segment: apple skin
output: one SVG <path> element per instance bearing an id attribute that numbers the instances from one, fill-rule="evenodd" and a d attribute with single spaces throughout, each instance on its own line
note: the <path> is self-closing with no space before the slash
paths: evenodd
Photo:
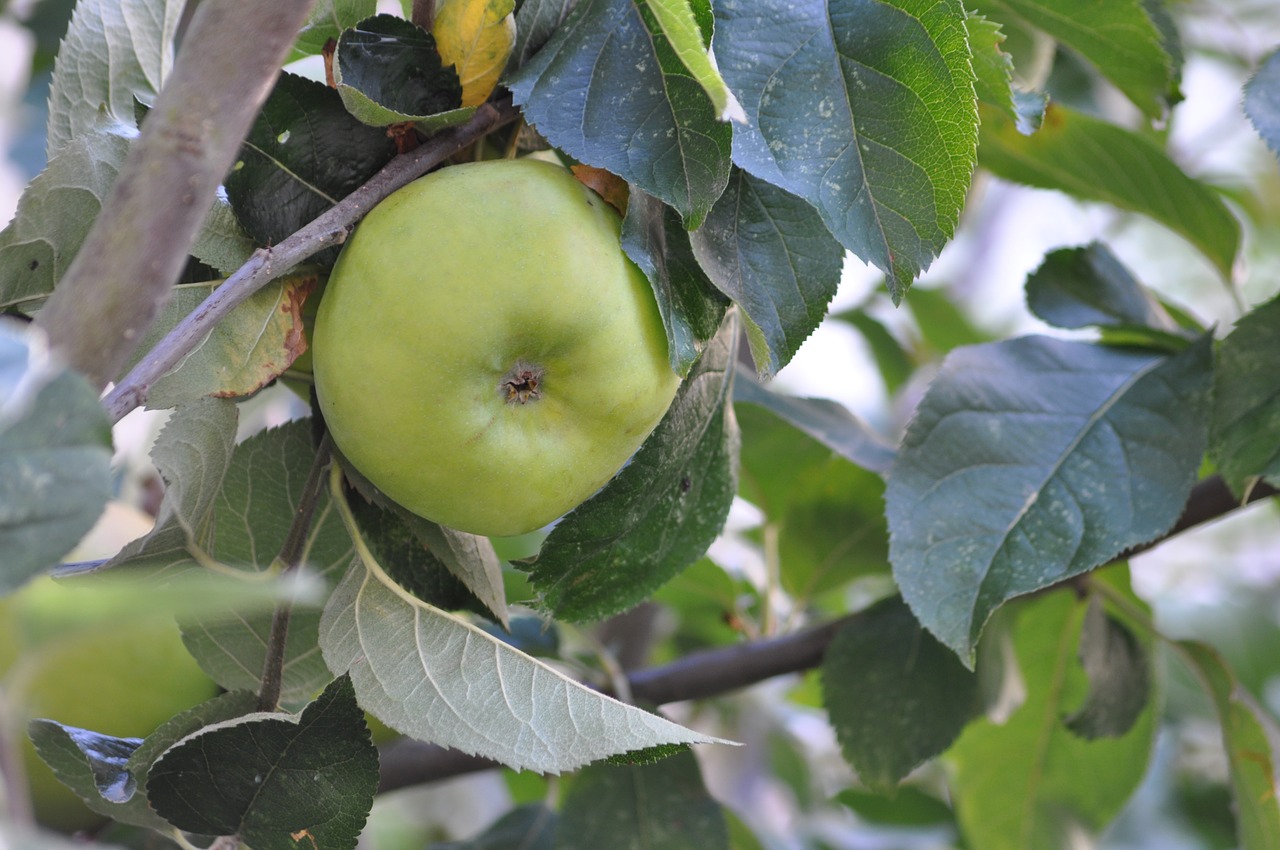
<path id="1" fill-rule="evenodd" d="M 313 335 L 314 376 L 321 410 L 338 448 L 363 476 L 404 508 L 448 527 L 489 536 L 515 536 L 544 526 L 587 499 L 616 473 L 660 421 L 680 384 L 668 362 L 666 336 L 650 284 L 620 248 L 620 218 L 612 208 L 558 165 L 525 158 L 447 167 L 398 190 L 371 211 L 346 244 L 324 291 Z"/>

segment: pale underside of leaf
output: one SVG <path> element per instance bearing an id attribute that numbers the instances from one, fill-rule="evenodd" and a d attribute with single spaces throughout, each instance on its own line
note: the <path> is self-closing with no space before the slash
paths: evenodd
<path id="1" fill-rule="evenodd" d="M 452 614 L 423 603 L 394 584 L 377 565 L 356 559 L 330 600 L 321 622 L 321 646 L 331 670 L 350 671 L 361 705 L 386 724 L 406 735 L 497 760 L 514 768 L 558 774 L 608 756 L 665 744 L 724 743 L 589 689 Z"/>
<path id="2" fill-rule="evenodd" d="M 104 119 L 134 126 L 135 100 L 149 105 L 166 77 L 173 62 L 173 38 L 186 0 L 86 0 L 77 3 L 67 34 L 59 49 L 51 83 L 47 151 L 51 157 L 74 137 L 101 124 Z"/>

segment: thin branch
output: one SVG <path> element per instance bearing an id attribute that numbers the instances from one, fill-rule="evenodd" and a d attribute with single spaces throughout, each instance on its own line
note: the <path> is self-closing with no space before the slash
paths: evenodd
<path id="1" fill-rule="evenodd" d="M 326 480 L 324 473 L 331 459 L 331 441 L 327 432 L 321 441 L 300 495 L 294 518 L 276 561 L 282 577 L 293 574 L 299 567 L 305 550 L 314 512 Z M 258 711 L 269 712 L 277 709 L 282 688 L 283 672 L 289 623 L 292 609 L 292 600 L 284 599 L 276 605 L 267 642 L 257 706 Z"/>
<path id="2" fill-rule="evenodd" d="M 516 118 L 518 112 L 508 99 L 482 105 L 468 122 L 437 134 L 413 151 L 396 157 L 372 178 L 333 207 L 276 246 L 256 251 L 249 260 L 159 342 L 108 395 L 104 402 L 113 423 L 144 402 L 153 383 L 171 370 L 210 333 L 212 327 L 245 299 L 319 250 L 343 243 L 350 227 L 377 203 L 483 135 Z"/>
<path id="3" fill-rule="evenodd" d="M 116 377 L 169 297 L 212 201 L 313 4 L 314 0 L 285 0 L 264 4 L 246 4 L 238 0 L 204 0 L 196 11 L 171 74 L 158 95 L 94 223 L 72 263 L 36 319 L 67 364 L 85 373 L 100 387 Z"/>
<path id="4" fill-rule="evenodd" d="M 827 646 L 839 631 L 862 615 L 856 613 L 809 629 L 780 637 L 693 653 L 667 665 L 633 672 L 628 677 L 636 701 L 658 705 L 721 696 L 773 677 L 812 669 L 820 664 Z M 404 739 L 384 746 L 380 752 L 381 766 L 380 792 L 447 779 L 500 766 L 497 762 L 431 744 Z M 1156 540 L 1125 552 L 1117 560 L 1129 558 L 1193 527 L 1221 517 L 1249 503 L 1278 494 L 1275 488 L 1261 483 L 1242 502 L 1234 497 L 1219 476 L 1202 480 L 1193 490 L 1181 517 L 1169 532 Z"/>

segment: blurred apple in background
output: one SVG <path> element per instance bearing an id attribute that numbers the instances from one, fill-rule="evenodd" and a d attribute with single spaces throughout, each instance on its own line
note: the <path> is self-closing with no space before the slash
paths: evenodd
<path id="1" fill-rule="evenodd" d="M 0 602 L 0 713 L 9 741 L 21 741 L 24 766 L 37 819 L 46 826 L 69 832 L 94 827 L 104 819 L 91 811 L 39 760 L 26 734 L 27 722 L 37 716 L 119 737 L 144 737 L 173 715 L 214 696 L 219 689 L 199 668 L 184 646 L 171 613 L 146 613 L 143 603 L 129 616 L 95 607 L 93 590 L 76 589 L 75 582 L 58 583 L 48 577 L 37 579 Z M 113 555 L 127 542 L 149 531 L 152 518 L 122 503 L 111 503 L 99 523 L 67 560 L 93 560 Z"/>

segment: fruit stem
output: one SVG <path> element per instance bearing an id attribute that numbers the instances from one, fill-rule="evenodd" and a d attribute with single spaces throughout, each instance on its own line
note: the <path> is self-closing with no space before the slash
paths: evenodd
<path id="1" fill-rule="evenodd" d="M 279 554 L 272 565 L 272 571 L 284 576 L 294 573 L 302 562 L 316 506 L 324 487 L 326 469 L 331 461 L 331 439 L 327 431 L 321 441 L 301 493 L 289 531 Z M 268 637 L 257 707 L 259 711 L 277 711 L 282 686 L 283 670 L 288 630 L 293 600 L 286 598 L 277 603 Z"/>

